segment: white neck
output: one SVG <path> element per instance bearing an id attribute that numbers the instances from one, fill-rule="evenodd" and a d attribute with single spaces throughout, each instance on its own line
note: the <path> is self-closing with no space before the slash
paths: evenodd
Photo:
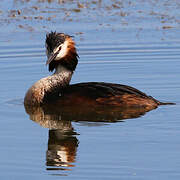
<path id="1" fill-rule="evenodd" d="M 58 65 L 56 69 L 54 74 L 61 74 L 70 75 L 71 74 L 72 76 L 72 72 L 63 66 L 59 65 Z"/>
<path id="2" fill-rule="evenodd" d="M 24 103 L 27 104 L 32 105 L 39 104 L 43 103 L 45 95 L 53 93 L 55 91 L 60 91 L 61 89 L 61 88 L 65 87 L 70 83 L 73 72 L 64 67 L 60 65 L 56 68 L 56 69 L 55 73 L 52 75 L 41 79 L 34 84 L 33 85 L 28 91 L 26 94 Z M 49 98 L 51 98 L 50 96 Z"/>

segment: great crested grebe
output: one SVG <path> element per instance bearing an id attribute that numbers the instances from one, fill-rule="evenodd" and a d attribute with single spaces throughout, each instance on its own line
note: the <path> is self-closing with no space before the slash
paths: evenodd
<path id="1" fill-rule="evenodd" d="M 144 93 L 132 87 L 124 85 L 118 84 L 109 83 L 101 82 L 93 82 L 81 83 L 70 85 L 70 80 L 78 62 L 78 55 L 76 51 L 75 43 L 70 35 L 62 33 L 52 32 L 46 35 L 46 52 L 48 59 L 46 63 L 49 67 L 49 71 L 55 70 L 55 73 L 52 75 L 41 79 L 34 84 L 32 86 L 27 92 L 25 96 L 24 103 L 27 106 L 38 106 L 51 103 L 56 103 L 56 105 L 69 106 L 107 106 L 105 105 L 126 108 L 131 107 L 140 108 L 142 107 L 148 110 L 155 109 L 158 105 L 170 104 L 172 103 L 163 103 Z"/>

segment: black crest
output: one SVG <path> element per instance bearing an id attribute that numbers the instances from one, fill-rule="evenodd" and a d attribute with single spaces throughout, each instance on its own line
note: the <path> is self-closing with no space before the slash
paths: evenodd
<path id="1" fill-rule="evenodd" d="M 64 43 L 65 39 L 67 35 L 63 34 L 65 33 L 60 33 L 52 32 L 46 35 L 46 41 L 47 47 L 48 47 L 50 52 L 52 52 L 54 49 L 55 48 L 61 44 Z"/>

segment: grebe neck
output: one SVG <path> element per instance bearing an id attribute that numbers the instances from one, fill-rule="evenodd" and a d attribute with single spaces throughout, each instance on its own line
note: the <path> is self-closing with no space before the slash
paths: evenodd
<path id="1" fill-rule="evenodd" d="M 72 71 L 67 69 L 67 68 L 61 65 L 58 65 L 55 70 L 55 73 L 51 76 L 56 75 L 63 75 L 68 77 L 71 76 L 72 78 Z"/>
<path id="2" fill-rule="evenodd" d="M 55 95 L 60 92 L 61 89 L 69 85 L 73 72 L 65 67 L 60 65 L 59 64 L 56 68 L 55 72 L 54 74 L 47 77 L 41 79 L 34 84 L 32 86 L 27 92 L 24 100 L 24 104 L 27 105 L 31 105 L 31 106 L 43 104 L 46 101 L 52 100 L 50 99 L 54 97 L 52 96 Z"/>
<path id="3" fill-rule="evenodd" d="M 62 88 L 67 86 L 67 84 L 68 86 L 70 82 L 72 77 L 73 72 L 70 70 L 69 70 L 65 67 L 61 65 L 58 65 L 55 70 L 55 73 L 52 75 L 47 77 L 47 81 L 49 84 L 49 85 L 52 89 L 58 87 L 58 88 L 62 87 Z"/>

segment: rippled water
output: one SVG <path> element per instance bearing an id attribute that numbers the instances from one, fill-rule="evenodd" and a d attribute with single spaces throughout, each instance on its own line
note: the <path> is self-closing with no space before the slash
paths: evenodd
<path id="1" fill-rule="evenodd" d="M 180 87 L 179 83 L 180 51 L 180 46 L 177 42 L 125 43 L 119 43 L 113 44 L 108 41 L 103 43 L 98 43 L 77 41 L 80 58 L 78 67 L 72 79 L 72 83 L 91 81 L 101 81 L 121 83 L 133 86 L 162 101 L 170 101 L 178 104 L 171 106 L 162 106 L 144 115 L 131 119 L 127 117 L 127 120 L 119 121 L 119 119 L 106 121 L 107 117 L 104 118 L 104 122 L 95 121 L 95 117 L 90 121 L 77 121 L 76 117 L 72 121 L 64 120 L 59 120 L 60 116 L 51 115 L 44 113 L 42 109 L 36 109 L 34 114 L 26 114 L 23 104 L 24 94 L 31 84 L 41 78 L 49 74 L 45 65 L 45 55 L 43 42 L 31 40 L 28 41 L 8 42 L 1 43 L 0 54 L 0 70 L 1 74 L 0 79 L 1 84 L 0 103 L 0 139 L 1 147 L 0 153 L 1 163 L 0 167 L 1 171 L 0 176 L 3 179 L 30 179 L 34 178 L 43 179 L 57 179 L 65 177 L 67 179 L 180 179 L 179 163 L 180 149 L 179 137 L 180 133 L 179 126 L 179 119 L 180 115 L 179 111 Z"/>

